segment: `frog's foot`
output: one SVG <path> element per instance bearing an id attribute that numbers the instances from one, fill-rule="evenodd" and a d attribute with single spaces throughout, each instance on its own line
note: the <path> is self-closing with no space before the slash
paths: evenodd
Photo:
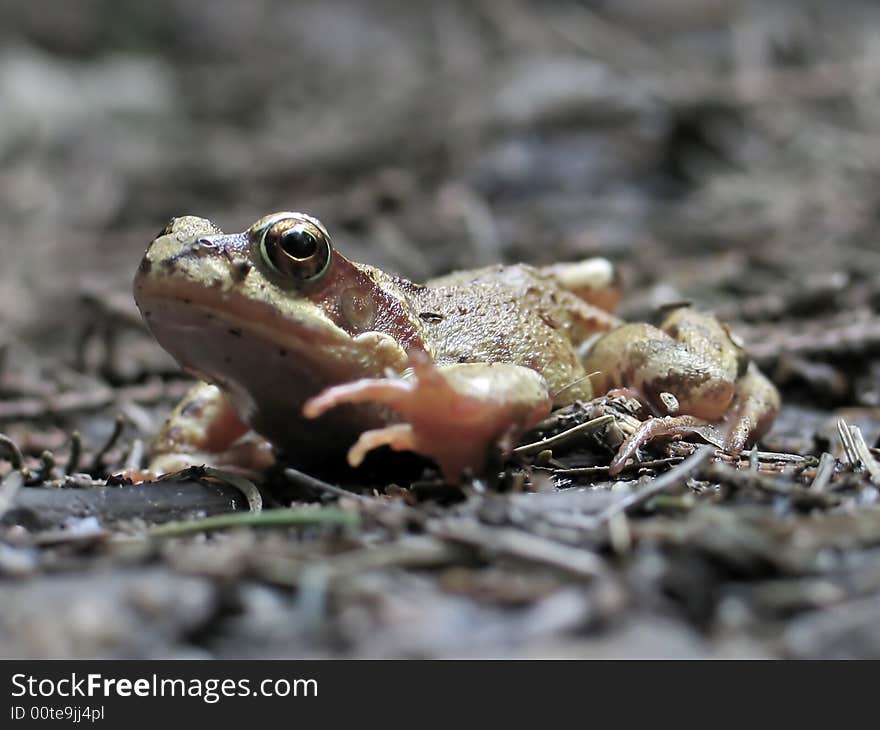
<path id="1" fill-rule="evenodd" d="M 365 432 L 349 452 L 348 459 L 352 466 L 359 465 L 368 451 L 386 444 L 393 449 L 414 451 L 436 461 L 446 478 L 457 483 L 467 470 L 477 473 L 485 467 L 493 447 L 511 449 L 516 437 L 550 414 L 551 402 L 544 378 L 530 368 L 504 363 L 470 363 L 435 366 L 424 352 L 410 353 L 411 376 L 380 379 L 366 379 L 332 387 L 306 402 L 302 412 L 308 417 L 315 417 L 342 403 L 374 403 L 387 405 L 401 417 L 402 422 Z"/>
<path id="2" fill-rule="evenodd" d="M 630 458 L 636 457 L 638 449 L 654 439 L 664 437 L 668 438 L 690 434 L 696 428 L 707 425 L 705 421 L 691 416 L 665 416 L 667 417 L 650 418 L 642 423 L 620 446 L 617 453 L 609 466 L 609 475 L 615 476 L 621 472 Z"/>
<path id="3" fill-rule="evenodd" d="M 243 423 L 224 394 L 215 386 L 200 382 L 192 388 L 170 414 L 153 440 L 150 449 L 150 459 L 146 473 L 139 473 L 140 478 L 156 476 L 180 470 L 191 466 L 204 465 L 252 476 L 263 472 L 275 462 L 270 444 L 249 430 L 247 425 Z"/>

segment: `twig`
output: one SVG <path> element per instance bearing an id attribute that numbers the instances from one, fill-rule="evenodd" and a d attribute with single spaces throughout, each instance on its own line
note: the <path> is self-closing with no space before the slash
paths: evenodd
<path id="1" fill-rule="evenodd" d="M 23 467 L 23 455 L 17 444 L 10 438 L 4 434 L 0 434 L 0 447 L 5 450 L 9 461 L 14 470 L 21 470 Z"/>
<path id="2" fill-rule="evenodd" d="M 869 474 L 872 482 L 876 485 L 880 485 L 880 466 L 872 455 L 869 448 L 866 443 L 860 428 L 856 426 L 850 426 L 849 430 L 852 440 L 854 450 L 858 459 Z"/>
<path id="3" fill-rule="evenodd" d="M 315 491 L 330 494 L 343 499 L 352 499 L 364 502 L 368 502 L 372 503 L 377 502 L 373 498 L 350 491 L 316 478 L 298 470 L 287 467 L 283 472 L 285 477 L 291 482 L 297 485 L 306 487 Z"/>
<path id="4" fill-rule="evenodd" d="M 208 467 L 203 467 L 204 474 L 208 476 L 226 483 L 236 488 L 244 495 L 247 500 L 249 507 L 251 513 L 260 513 L 263 509 L 263 501 L 261 493 L 254 483 L 243 477 L 224 470 Z"/>
<path id="5" fill-rule="evenodd" d="M 853 442 L 853 438 L 847 423 L 842 419 L 838 419 L 837 424 L 837 429 L 845 454 L 848 463 L 853 466 L 857 465 L 858 457 Z"/>
<path id="6" fill-rule="evenodd" d="M 757 447 L 756 445 L 752 447 L 749 453 L 749 469 L 755 472 L 759 471 L 759 459 L 758 454 Z"/>
<path id="7" fill-rule="evenodd" d="M 133 472 L 139 470 L 144 454 L 144 444 L 142 439 L 136 438 L 132 442 L 123 464 L 123 470 Z"/>
<path id="8" fill-rule="evenodd" d="M 836 459 L 828 452 L 823 452 L 813 480 L 809 488 L 812 492 L 824 492 L 827 488 L 833 475 L 836 464 Z"/>
<path id="9" fill-rule="evenodd" d="M 596 517 L 597 526 L 605 522 L 615 515 L 643 503 L 652 497 L 680 483 L 701 466 L 714 454 L 715 449 L 711 446 L 701 446 L 696 452 L 674 468 L 653 480 L 648 486 L 641 490 L 633 492 L 612 504 Z"/>
<path id="10" fill-rule="evenodd" d="M 755 454 L 759 462 L 775 462 L 798 463 L 813 461 L 815 457 L 782 452 L 756 451 Z M 752 451 L 748 455 L 751 458 Z"/>
<path id="11" fill-rule="evenodd" d="M 205 531 L 239 527 L 318 525 L 336 525 L 355 528 L 359 523 L 359 517 L 356 512 L 334 508 L 292 508 L 267 510 L 258 513 L 250 512 L 219 515 L 191 521 L 167 523 L 150 529 L 147 534 L 152 537 L 175 537 Z"/>
<path id="12" fill-rule="evenodd" d="M 703 472 L 705 478 L 736 487 L 757 489 L 766 493 L 798 500 L 807 505 L 819 506 L 825 508 L 835 506 L 840 500 L 833 494 L 826 492 L 817 492 L 785 479 L 771 477 L 761 473 L 748 470 L 741 470 L 722 463 L 715 463 L 706 467 Z"/>
<path id="13" fill-rule="evenodd" d="M 608 414 L 595 418 L 548 438 L 515 448 L 512 453 L 519 456 L 528 456 L 546 450 L 551 450 L 556 447 L 566 444 L 581 434 L 596 430 L 616 420 L 613 415 Z"/>
<path id="14" fill-rule="evenodd" d="M 24 483 L 24 476 L 21 471 L 15 470 L 6 475 L 0 483 L 0 519 L 8 511 L 13 504 L 16 495 Z"/>
<path id="15" fill-rule="evenodd" d="M 65 473 L 70 474 L 74 473 L 78 471 L 82 454 L 82 440 L 79 431 L 72 431 L 70 439 L 70 451 L 67 463 L 65 469 Z"/>
<path id="16" fill-rule="evenodd" d="M 536 535 L 512 528 L 489 527 L 469 519 L 451 518 L 427 522 L 426 528 L 429 533 L 439 537 L 477 547 L 489 552 L 506 556 L 533 563 L 539 563 L 582 578 L 593 578 L 605 574 L 605 568 L 600 558 L 592 552 L 567 546 Z"/>
<path id="17" fill-rule="evenodd" d="M 310 574 L 314 576 L 314 571 L 323 575 L 330 581 L 362 573 L 369 570 L 378 570 L 396 567 L 425 568 L 466 562 L 470 552 L 468 547 L 453 544 L 435 537 L 419 535 L 402 537 L 389 544 L 381 544 L 374 547 L 349 551 L 316 561 L 296 556 L 263 553 L 253 557 L 252 564 L 261 579 L 280 585 L 297 586 Z"/>
<path id="18" fill-rule="evenodd" d="M 120 487 L 99 486 L 86 475 L 69 475 L 56 486 L 68 488 L 50 489 L 26 486 L 19 489 L 5 518 L 4 523 L 18 522 L 41 529 L 48 529 L 66 524 L 72 519 L 94 516 L 103 524 L 134 519 L 140 519 L 150 523 L 192 519 L 220 513 L 227 513 L 244 508 L 244 500 L 237 489 L 221 482 L 203 483 L 175 481 L 160 481 Z"/>
<path id="19" fill-rule="evenodd" d="M 31 481 L 38 483 L 46 481 L 52 478 L 52 472 L 56 465 L 55 459 L 53 453 L 48 450 L 43 450 L 40 456 L 41 465 L 38 471 L 32 476 Z"/>
<path id="20" fill-rule="evenodd" d="M 120 414 L 115 417 L 113 429 L 103 446 L 95 453 L 91 466 L 91 471 L 97 473 L 103 466 L 103 460 L 106 455 L 115 445 L 122 433 L 126 423 L 126 419 Z"/>
<path id="21" fill-rule="evenodd" d="M 640 462 L 633 462 L 624 466 L 621 472 L 636 471 L 643 469 L 651 469 L 659 467 L 676 465 L 682 462 L 684 457 L 680 456 L 673 456 L 658 459 Z M 578 467 L 549 469 L 554 476 L 574 476 L 607 475 L 610 467 L 606 466 Z"/>

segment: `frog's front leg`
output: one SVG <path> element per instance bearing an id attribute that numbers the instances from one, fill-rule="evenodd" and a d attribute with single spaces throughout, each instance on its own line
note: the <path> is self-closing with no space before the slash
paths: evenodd
<path id="1" fill-rule="evenodd" d="M 253 433 L 244 438 L 250 429 L 240 418 L 223 392 L 216 386 L 201 382 L 194 386 L 172 411 L 152 441 L 148 469 L 152 475 L 164 474 L 195 465 L 205 465 L 243 472 L 262 472 L 274 462 L 270 444 Z"/>
<path id="2" fill-rule="evenodd" d="M 716 423 L 727 419 L 732 421 L 725 445 L 731 452 L 737 452 L 760 437 L 772 424 L 779 407 L 779 395 L 772 383 L 748 360 L 748 356 L 731 338 L 726 326 L 710 315 L 682 306 L 672 311 L 658 328 L 645 324 L 623 325 L 599 339 L 585 359 L 584 368 L 597 373 L 593 380 L 595 391 L 601 393 L 620 387 L 633 389 L 662 417 L 648 420 L 623 444 L 611 467 L 612 473 L 617 473 L 641 445 L 654 438 L 679 434 L 700 423 Z"/>
<path id="3" fill-rule="evenodd" d="M 395 450 L 413 451 L 433 459 L 450 482 L 457 483 L 468 469 L 476 474 L 486 466 L 493 446 L 510 449 L 519 435 L 550 414 L 551 398 L 544 378 L 532 369 L 508 363 L 466 363 L 435 366 L 426 354 L 414 351 L 410 356 L 411 376 L 395 378 L 366 379 L 332 387 L 305 403 L 304 414 L 309 417 L 316 417 L 339 404 L 367 402 L 385 404 L 401 417 L 401 422 L 365 432 L 349 451 L 348 460 L 353 467 L 359 465 L 368 451 L 386 444 Z"/>

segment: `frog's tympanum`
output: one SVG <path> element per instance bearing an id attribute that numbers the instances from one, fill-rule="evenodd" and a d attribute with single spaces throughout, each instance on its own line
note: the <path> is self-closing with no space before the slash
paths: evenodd
<path id="1" fill-rule="evenodd" d="M 383 445 L 432 458 L 451 482 L 484 469 L 492 452 L 507 448 L 555 408 L 626 387 L 657 414 L 626 442 L 611 467 L 615 473 L 644 441 L 699 423 L 729 423 L 726 448 L 738 452 L 768 430 L 779 407 L 778 393 L 716 319 L 686 306 L 671 310 L 659 327 L 624 323 L 606 311 L 617 301 L 617 285 L 610 265 L 601 258 L 540 268 L 524 265 L 498 266 L 451 274 L 420 285 L 349 260 L 333 247 L 329 233 L 318 220 L 302 213 L 282 212 L 263 217 L 242 233 L 226 235 L 204 218 L 176 217 L 148 247 L 134 282 L 135 299 L 156 340 L 187 370 L 203 380 L 175 410 L 153 443 L 153 470 L 165 471 L 195 463 L 265 465 L 271 462 L 270 443 L 289 461 L 309 468 L 347 455 L 350 465 L 358 465 L 369 451 Z"/>

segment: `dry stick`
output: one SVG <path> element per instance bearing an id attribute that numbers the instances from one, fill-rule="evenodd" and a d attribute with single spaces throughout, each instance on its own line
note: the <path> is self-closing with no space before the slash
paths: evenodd
<path id="1" fill-rule="evenodd" d="M 703 472 L 705 478 L 721 483 L 744 489 L 753 488 L 769 494 L 800 500 L 805 503 L 827 508 L 837 505 L 840 500 L 833 494 L 811 490 L 800 484 L 787 480 L 772 477 L 756 472 L 737 469 L 722 463 L 715 463 L 706 467 Z"/>
<path id="2" fill-rule="evenodd" d="M 849 431 L 852 439 L 853 447 L 858 459 L 869 474 L 872 482 L 876 485 L 880 485 L 880 466 L 872 455 L 865 441 L 860 428 L 856 426 L 850 426 Z"/>
<path id="3" fill-rule="evenodd" d="M 586 550 L 567 546 L 536 535 L 512 528 L 487 527 L 471 519 L 449 518 L 429 522 L 426 526 L 427 532 L 438 537 L 476 547 L 486 551 L 533 563 L 539 563 L 582 578 L 594 578 L 604 574 L 605 569 L 601 560 L 597 555 Z"/>
<path id="4" fill-rule="evenodd" d="M 366 503 L 377 503 L 377 500 L 371 497 L 355 493 L 316 478 L 298 470 L 289 467 L 284 469 L 284 476 L 292 483 L 312 489 L 316 491 L 334 495 L 335 497 L 354 499 Z"/>
<path id="5" fill-rule="evenodd" d="M 793 454 L 782 452 L 758 451 L 755 453 L 759 462 L 778 462 L 795 463 L 808 462 L 816 458 L 812 456 L 805 456 L 798 454 Z M 749 455 L 751 458 L 751 451 Z"/>
<path id="6" fill-rule="evenodd" d="M 152 537 L 174 537 L 203 531 L 248 526 L 257 526 L 333 525 L 348 526 L 357 526 L 359 519 L 356 512 L 334 508 L 291 508 L 289 509 L 277 509 L 255 512 L 223 514 L 192 521 L 167 523 L 150 529 L 147 534 Z"/>
<path id="7" fill-rule="evenodd" d="M 242 508 L 244 500 L 237 489 L 228 484 L 219 482 L 203 483 L 170 480 L 133 485 L 120 488 L 86 484 L 95 488 L 46 489 L 35 487 L 20 488 L 10 509 L 26 512 L 42 530 L 58 527 L 72 520 L 93 515 L 103 524 L 133 519 L 142 519 L 148 522 L 163 522 L 171 520 L 188 520 L 202 516 L 228 512 Z M 77 483 L 79 476 L 67 476 L 64 486 L 84 486 Z"/>
<path id="8" fill-rule="evenodd" d="M 846 421 L 842 419 L 838 419 L 837 424 L 837 429 L 845 454 L 847 461 L 850 465 L 855 466 L 858 460 L 858 457 L 853 442 L 853 438 Z"/>
<path id="9" fill-rule="evenodd" d="M 10 438 L 4 434 L 0 434 L 0 446 L 6 451 L 9 460 L 14 470 L 20 470 L 23 466 L 23 455 L 17 444 Z"/>
<path id="10" fill-rule="evenodd" d="M 65 473 L 69 474 L 76 473 L 79 469 L 80 461 L 82 454 L 82 440 L 79 431 L 74 430 L 71 434 L 70 439 L 70 454 L 65 469 Z"/>
<path id="11" fill-rule="evenodd" d="M 24 483 L 24 477 L 21 471 L 15 470 L 6 475 L 0 484 L 0 518 L 6 513 L 12 505 L 16 495 Z"/>
<path id="12" fill-rule="evenodd" d="M 91 472 L 97 472 L 103 467 L 103 460 L 106 455 L 115 445 L 122 433 L 126 423 L 125 417 L 119 414 L 115 417 L 113 429 L 103 446 L 96 452 L 92 461 L 91 468 Z"/>
<path id="13" fill-rule="evenodd" d="M 836 462 L 835 457 L 828 452 L 823 452 L 813 480 L 809 488 L 812 492 L 821 492 L 825 491 L 834 473 Z"/>
<path id="14" fill-rule="evenodd" d="M 52 478 L 52 472 L 56 464 L 54 454 L 48 450 L 44 450 L 40 456 L 41 465 L 38 471 L 32 478 L 38 483 L 44 482 Z"/>
<path id="15" fill-rule="evenodd" d="M 631 493 L 608 507 L 596 517 L 597 526 L 605 522 L 615 515 L 643 503 L 663 491 L 678 484 L 697 469 L 714 454 L 715 450 L 713 446 L 702 446 L 692 455 L 680 464 L 662 475 L 656 478 L 644 489 Z"/>
<path id="16" fill-rule="evenodd" d="M 367 550 L 352 550 L 316 560 L 308 560 L 295 556 L 264 553 L 252 557 L 251 563 L 261 579 L 277 584 L 296 587 L 309 578 L 321 575 L 330 581 L 371 570 L 377 570 L 398 567 L 409 567 L 422 568 L 462 563 L 472 556 L 472 550 L 466 546 L 456 545 L 438 538 L 421 536 L 404 536 L 393 542 L 374 546 Z"/>
<path id="17" fill-rule="evenodd" d="M 637 471 L 643 469 L 651 469 L 664 466 L 670 466 L 678 464 L 682 462 L 685 457 L 679 456 L 674 456 L 658 459 L 640 462 L 633 462 L 629 463 L 622 468 L 621 473 L 631 471 Z M 578 467 L 547 469 L 555 476 L 572 476 L 607 475 L 610 468 L 609 466 L 594 466 L 590 467 Z M 537 467 L 541 472 L 546 470 L 542 467 Z"/>
<path id="18" fill-rule="evenodd" d="M 597 429 L 615 420 L 613 415 L 608 414 L 590 420 L 560 433 L 537 442 L 528 444 L 515 448 L 512 453 L 519 456 L 526 456 L 556 447 L 567 443 L 580 434 L 589 432 Z"/>
<path id="19" fill-rule="evenodd" d="M 255 484 L 249 480 L 243 477 L 224 470 L 211 467 L 203 467 L 205 475 L 216 479 L 226 483 L 238 489 L 246 498 L 251 513 L 260 513 L 263 509 L 263 501 L 261 493 Z"/>
<path id="20" fill-rule="evenodd" d="M 144 444 L 142 439 L 137 438 L 132 440 L 128 454 L 127 454 L 123 464 L 123 470 L 128 471 L 135 471 L 139 469 L 144 455 Z"/>
<path id="21" fill-rule="evenodd" d="M 757 472 L 759 469 L 759 462 L 757 446 L 755 444 L 749 452 L 749 467 L 751 471 Z"/>
<path id="22" fill-rule="evenodd" d="M 284 469 L 284 476 L 293 483 L 319 492 L 329 494 L 341 499 L 348 499 L 355 500 L 362 512 L 382 522 L 389 517 L 396 522 L 402 518 L 421 525 L 424 520 L 424 514 L 418 510 L 404 503 L 400 500 L 388 500 L 372 496 L 359 494 L 329 483 L 295 469 L 289 467 Z"/>

